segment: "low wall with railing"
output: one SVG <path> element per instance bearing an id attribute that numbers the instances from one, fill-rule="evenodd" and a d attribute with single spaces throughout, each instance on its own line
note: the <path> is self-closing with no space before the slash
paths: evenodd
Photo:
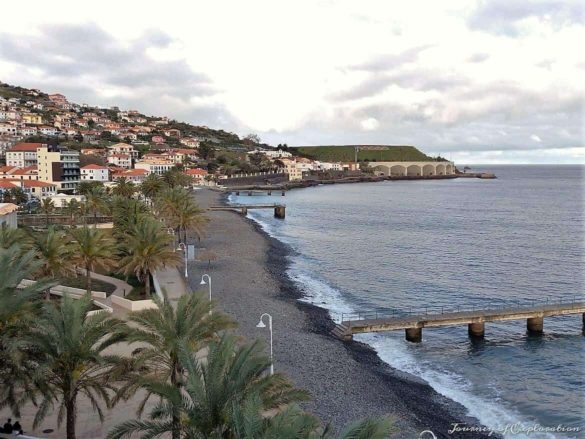
<path id="1" fill-rule="evenodd" d="M 86 290 L 77 288 L 60 285 L 50 288 L 49 292 L 52 294 L 59 295 L 68 294 L 74 296 L 81 296 L 86 294 Z M 91 297 L 95 299 L 107 299 L 107 293 L 99 291 L 91 291 Z M 19 288 L 23 288 L 34 285 L 37 281 L 27 279 L 23 279 L 19 285 Z"/>

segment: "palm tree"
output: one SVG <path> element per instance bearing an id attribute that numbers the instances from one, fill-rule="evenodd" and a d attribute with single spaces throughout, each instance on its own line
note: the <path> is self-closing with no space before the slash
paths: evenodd
<path id="1" fill-rule="evenodd" d="M 162 400 L 153 410 L 148 421 L 133 420 L 123 423 L 113 429 L 107 437 L 114 439 L 127 437 L 134 433 L 145 432 L 144 437 L 158 437 L 171 432 L 173 439 L 186 438 L 236 438 L 234 411 L 234 406 L 242 406 L 253 400 L 257 402 L 259 412 L 265 412 L 292 403 L 307 399 L 307 393 L 294 388 L 288 379 L 282 374 L 269 375 L 265 373 L 271 361 L 261 353 L 263 348 L 258 342 L 237 346 L 236 337 L 227 334 L 208 344 L 207 356 L 203 359 L 198 358 L 195 351 L 184 344 L 179 344 L 179 365 L 185 370 L 181 387 L 142 379 L 141 384 L 148 392 L 159 396 Z"/>
<path id="2" fill-rule="evenodd" d="M 79 214 L 80 213 L 81 205 L 77 199 L 73 198 L 65 205 L 63 209 L 65 213 L 69 216 L 71 226 L 73 225 L 75 218 L 75 216 Z"/>
<path id="3" fill-rule="evenodd" d="M 134 226 L 130 233 L 127 233 L 123 241 L 123 248 L 125 255 L 120 262 L 120 270 L 126 275 L 135 274 L 138 279 L 144 282 L 146 295 L 150 295 L 150 275 L 155 271 L 163 267 L 175 267 L 180 264 L 181 260 L 179 255 L 171 245 L 174 241 L 174 238 L 163 230 L 162 224 L 151 216 L 144 216 L 141 221 Z"/>
<path id="4" fill-rule="evenodd" d="M 110 393 L 115 391 L 111 377 L 111 367 L 122 360 L 111 354 L 105 355 L 104 351 L 110 346 L 123 340 L 121 328 L 124 324 L 112 318 L 104 311 L 91 316 L 87 316 L 92 304 L 91 299 L 87 297 L 77 300 L 64 295 L 61 305 L 47 304 L 41 316 L 35 323 L 27 340 L 29 347 L 39 354 L 39 366 L 34 376 L 44 391 L 33 424 L 34 429 L 40 424 L 54 404 L 58 403 L 58 426 L 66 418 L 66 439 L 76 439 L 77 398 L 81 394 L 89 399 L 94 410 L 103 422 L 103 414 L 100 399 L 108 408 L 112 407 Z"/>
<path id="5" fill-rule="evenodd" d="M 106 193 L 103 187 L 96 186 L 89 189 L 86 193 L 85 198 L 86 196 L 85 202 L 88 210 L 92 212 L 94 219 L 94 227 L 97 227 L 97 214 L 106 211 L 108 206 Z"/>
<path id="6" fill-rule="evenodd" d="M 54 212 L 55 208 L 54 201 L 50 198 L 47 197 L 42 199 L 40 206 L 40 210 L 45 214 L 46 222 L 47 227 L 49 224 L 49 215 Z"/>
<path id="7" fill-rule="evenodd" d="M 32 234 L 32 248 L 36 253 L 37 258 L 41 263 L 38 271 L 38 275 L 52 279 L 75 272 L 71 261 L 71 248 L 68 237 L 65 233 L 56 229 L 52 224 L 46 232 L 36 233 Z M 46 289 L 46 299 L 49 300 L 50 296 L 49 289 Z"/>
<path id="8" fill-rule="evenodd" d="M 133 196 L 136 189 L 134 183 L 126 178 L 122 177 L 116 180 L 116 184 L 112 191 L 112 194 L 121 196 L 129 198 Z"/>
<path id="9" fill-rule="evenodd" d="M 180 387 L 183 380 L 183 368 L 179 362 L 180 350 L 186 347 L 194 352 L 200 351 L 217 332 L 234 326 L 234 322 L 219 312 L 210 313 L 212 305 L 207 299 L 197 294 L 182 296 L 175 305 L 170 303 L 165 294 L 164 302 L 157 297 L 153 298 L 158 307 L 129 314 L 129 325 L 125 329 L 125 337 L 128 343 L 138 343 L 139 347 L 132 352 L 132 371 L 127 377 L 127 384 L 120 389 L 120 398 L 126 398 L 148 385 L 146 396 L 138 408 L 137 413 L 141 414 L 147 401 L 156 391 L 157 386 L 170 386 L 176 388 Z"/>
<path id="10" fill-rule="evenodd" d="M 34 251 L 25 251 L 16 244 L 7 248 L 0 248 L 0 315 L 0 407 L 9 407 L 15 415 L 19 416 L 22 405 L 33 396 L 34 392 L 30 384 L 35 366 L 30 360 L 29 351 L 20 349 L 22 337 L 28 331 L 39 312 L 41 302 L 37 300 L 45 289 L 52 285 L 48 282 L 43 280 L 29 286 L 20 288 L 22 280 L 32 278 L 32 274 L 37 271 L 41 263 L 35 259 Z"/>
<path id="11" fill-rule="evenodd" d="M 69 231 L 73 239 L 72 244 L 73 263 L 77 268 L 81 268 L 85 270 L 87 290 L 88 294 L 91 294 L 91 272 L 100 267 L 104 269 L 109 269 L 113 267 L 115 263 L 114 258 L 117 252 L 115 241 L 100 229 L 90 228 L 86 226 Z"/>
<path id="12" fill-rule="evenodd" d="M 4 223 L 0 227 L 0 248 L 6 249 L 18 243 L 22 248 L 24 243 L 28 244 L 26 235 L 22 229 L 13 228 Z"/>
<path id="13" fill-rule="evenodd" d="M 153 173 L 148 175 L 140 185 L 140 190 L 145 197 L 151 199 L 155 198 L 156 195 L 165 188 L 165 183 L 159 175 Z"/>
<path id="14" fill-rule="evenodd" d="M 181 236 L 181 232 L 183 232 L 183 241 L 187 241 L 187 230 L 193 230 L 201 238 L 204 226 L 209 221 L 203 215 L 203 211 L 198 207 L 190 193 L 186 190 L 180 187 L 176 187 L 162 191 L 156 201 L 156 209 L 164 219 L 167 224 L 175 229 L 180 242 L 182 241 Z"/>

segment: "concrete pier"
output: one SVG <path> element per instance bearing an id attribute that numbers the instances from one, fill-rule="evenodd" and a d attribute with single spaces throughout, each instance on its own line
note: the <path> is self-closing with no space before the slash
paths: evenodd
<path id="1" fill-rule="evenodd" d="M 483 338 L 485 334 L 485 323 L 483 322 L 474 322 L 468 324 L 468 333 L 470 337 L 475 338 Z"/>
<path id="2" fill-rule="evenodd" d="M 542 317 L 533 317 L 527 319 L 527 329 L 530 334 L 542 334 L 543 332 L 543 328 L 544 318 Z"/>
<path id="3" fill-rule="evenodd" d="M 422 328 L 406 328 L 405 330 L 406 340 L 410 342 L 414 342 L 417 343 L 422 342 Z"/>
<path id="4" fill-rule="evenodd" d="M 406 313 L 402 315 L 393 312 L 386 314 L 377 311 L 355 314 L 344 314 L 334 333 L 338 338 L 345 339 L 351 334 L 382 332 L 397 330 L 405 330 L 407 341 L 420 342 L 422 339 L 422 328 L 468 325 L 468 332 L 471 337 L 483 337 L 485 332 L 485 322 L 516 320 L 527 320 L 527 331 L 532 334 L 543 334 L 543 322 L 545 317 L 582 314 L 584 329 L 585 334 L 585 300 L 561 301 L 554 303 L 530 304 L 525 306 L 514 305 L 508 308 L 499 306 L 494 308 L 480 309 L 473 308 L 467 311 L 445 311 L 441 308 L 440 313 L 428 313 L 427 308 L 419 313 Z"/>

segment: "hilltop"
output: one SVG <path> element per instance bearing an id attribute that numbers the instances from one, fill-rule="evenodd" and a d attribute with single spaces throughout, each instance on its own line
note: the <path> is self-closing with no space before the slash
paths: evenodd
<path id="1" fill-rule="evenodd" d="M 357 157 L 359 161 L 366 161 L 370 162 L 383 161 L 429 161 L 435 159 L 425 154 L 415 147 L 406 145 L 329 145 L 325 146 L 304 146 L 292 147 L 291 149 L 302 155 L 316 160 L 325 161 L 332 161 L 349 162 L 355 160 L 356 148 L 358 148 Z"/>

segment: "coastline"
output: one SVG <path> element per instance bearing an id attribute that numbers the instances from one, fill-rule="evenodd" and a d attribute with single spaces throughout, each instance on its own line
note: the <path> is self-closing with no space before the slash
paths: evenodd
<path id="1" fill-rule="evenodd" d="M 303 406 L 318 416 L 323 423 L 331 422 L 338 429 L 357 419 L 369 416 L 391 415 L 400 431 L 391 437 L 402 438 L 418 437 L 422 430 L 432 430 L 438 438 L 474 438 L 491 437 L 488 433 L 470 432 L 447 433 L 455 423 L 482 428 L 478 421 L 467 416 L 463 406 L 439 394 L 426 382 L 414 376 L 394 369 L 382 361 L 375 350 L 369 346 L 355 341 L 345 344 L 329 334 L 334 325 L 327 310 L 314 305 L 299 301 L 303 293 L 287 273 L 293 251 L 289 246 L 268 235 L 257 222 L 233 212 L 211 212 L 210 235 L 203 243 L 219 254 L 218 264 L 210 270 L 214 280 L 217 306 L 239 322 L 238 333 L 249 339 L 263 338 L 267 335 L 254 327 L 261 312 L 271 312 L 275 320 L 275 368 L 288 374 L 297 386 L 309 390 L 314 399 Z M 204 207 L 213 203 L 227 203 L 227 195 L 207 189 L 195 192 L 195 199 Z M 196 263 L 192 268 L 191 287 L 198 290 L 198 277 L 206 268 L 206 264 Z M 240 282 L 239 292 L 231 291 Z"/>

